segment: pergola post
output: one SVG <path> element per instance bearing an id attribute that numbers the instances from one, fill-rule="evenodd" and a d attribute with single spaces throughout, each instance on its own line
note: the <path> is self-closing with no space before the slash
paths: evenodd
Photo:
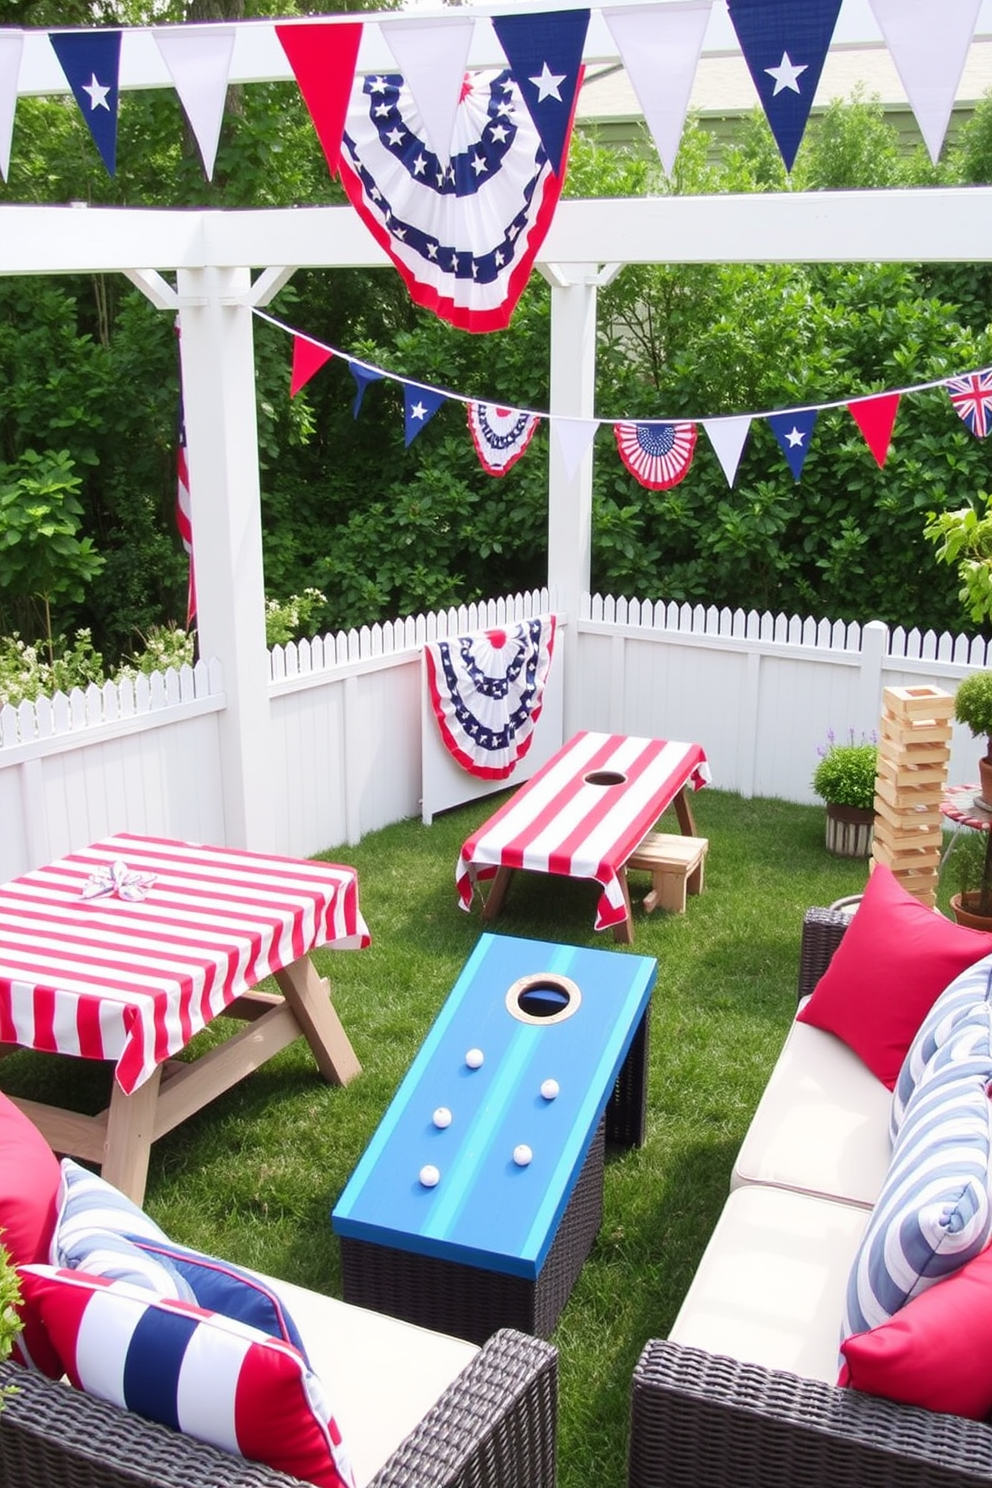
<path id="1" fill-rule="evenodd" d="M 548 586 L 557 608 L 564 611 L 571 623 L 562 634 L 564 733 L 567 738 L 581 726 L 575 714 L 579 695 L 576 674 L 578 651 L 578 620 L 582 596 L 589 591 L 591 568 L 592 496 L 593 454 L 591 444 L 573 473 L 552 430 L 549 457 Z M 595 407 L 595 355 L 598 270 L 596 264 L 573 264 L 541 268 L 552 283 L 550 350 L 550 410 L 552 417 L 592 419 Z"/>
<path id="2" fill-rule="evenodd" d="M 191 501 L 200 654 L 222 658 L 226 706 L 218 716 L 221 741 L 226 844 L 268 850 L 273 840 L 271 784 L 268 772 L 267 744 L 270 734 L 253 342 L 251 276 L 248 267 L 180 268 L 177 273 L 182 379 Z"/>

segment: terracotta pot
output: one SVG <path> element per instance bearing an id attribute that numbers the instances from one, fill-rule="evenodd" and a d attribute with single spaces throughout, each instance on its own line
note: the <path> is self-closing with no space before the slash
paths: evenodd
<path id="1" fill-rule="evenodd" d="M 952 912 L 957 923 L 967 927 L 986 932 L 992 932 L 992 917 L 980 916 L 976 911 L 979 898 L 979 894 L 977 890 L 952 895 L 949 902 Z"/>
<path id="2" fill-rule="evenodd" d="M 838 805 L 827 802 L 826 807 L 826 849 L 836 855 L 859 858 L 868 858 L 871 849 L 875 812 L 869 809 Z"/>
<path id="3" fill-rule="evenodd" d="M 983 756 L 979 761 L 979 775 L 982 800 L 992 809 L 992 760 Z"/>

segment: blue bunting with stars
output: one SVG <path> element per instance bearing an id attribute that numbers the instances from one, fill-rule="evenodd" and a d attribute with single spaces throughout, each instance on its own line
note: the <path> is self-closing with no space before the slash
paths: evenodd
<path id="1" fill-rule="evenodd" d="M 840 9 L 840 0 L 728 0 L 728 8 L 741 48 L 787 170 L 791 171 L 805 128 Z"/>
<path id="2" fill-rule="evenodd" d="M 420 431 L 446 401 L 444 395 L 428 387 L 412 383 L 404 383 L 405 445 L 407 449 Z"/>
<path id="3" fill-rule="evenodd" d="M 806 408 L 767 415 L 767 420 L 784 454 L 796 482 L 800 481 L 817 417 L 817 408 Z"/>
<path id="4" fill-rule="evenodd" d="M 77 32 L 49 32 L 49 38 L 77 104 L 110 175 L 115 176 L 118 111 L 118 91 L 121 30 L 93 30 Z"/>
<path id="5" fill-rule="evenodd" d="M 553 171 L 560 177 L 566 159 L 575 102 L 582 75 L 582 55 L 590 14 L 587 9 L 556 13 L 493 16 L 492 25 L 510 64 L 511 70 L 546 150 Z"/>

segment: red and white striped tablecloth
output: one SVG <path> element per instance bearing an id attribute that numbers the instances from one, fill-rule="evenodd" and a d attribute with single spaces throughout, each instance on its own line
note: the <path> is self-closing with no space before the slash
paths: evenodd
<path id="1" fill-rule="evenodd" d="M 696 790 L 709 780 L 709 767 L 700 744 L 585 731 L 574 736 L 475 833 L 464 842 L 455 873 L 461 907 L 470 909 L 476 881 L 492 877 L 500 866 L 597 880 L 604 890 L 597 907 L 596 930 L 623 922 L 627 910 L 618 870 L 682 788 L 690 783 Z M 605 785 L 588 779 L 596 774 L 621 777 Z"/>
<path id="2" fill-rule="evenodd" d="M 0 1041 L 39 1050 L 116 1061 L 116 1079 L 127 1094 L 137 1088 L 162 1061 L 180 1051 L 192 1036 L 249 987 L 323 944 L 351 950 L 369 945 L 370 935 L 359 908 L 357 874 L 351 867 L 121 833 L 0 886 Z M 88 880 L 120 859 L 131 873 L 156 876 L 142 899 L 128 900 L 115 894 L 85 899 L 82 892 Z"/>

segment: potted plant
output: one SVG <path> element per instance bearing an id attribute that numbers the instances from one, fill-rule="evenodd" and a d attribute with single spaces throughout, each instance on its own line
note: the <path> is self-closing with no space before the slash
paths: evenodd
<path id="1" fill-rule="evenodd" d="M 812 788 L 826 803 L 826 844 L 828 851 L 842 856 L 867 857 L 870 851 L 874 821 L 875 784 L 877 765 L 877 741 L 863 737 L 857 743 L 851 728 L 847 742 L 838 742 L 832 730 L 828 734 L 827 745 L 819 749 L 820 757 L 812 779 Z"/>
<path id="2" fill-rule="evenodd" d="M 971 674 L 960 683 L 955 694 L 954 710 L 957 721 L 966 725 L 974 737 L 985 740 L 985 752 L 978 762 L 981 792 L 981 802 L 988 810 L 992 810 L 992 670 L 985 669 Z"/>
<path id="3" fill-rule="evenodd" d="M 958 891 L 950 896 L 950 907 L 956 922 L 984 931 L 992 930 L 992 836 L 989 832 L 962 830 L 955 836 L 947 861 Z"/>

